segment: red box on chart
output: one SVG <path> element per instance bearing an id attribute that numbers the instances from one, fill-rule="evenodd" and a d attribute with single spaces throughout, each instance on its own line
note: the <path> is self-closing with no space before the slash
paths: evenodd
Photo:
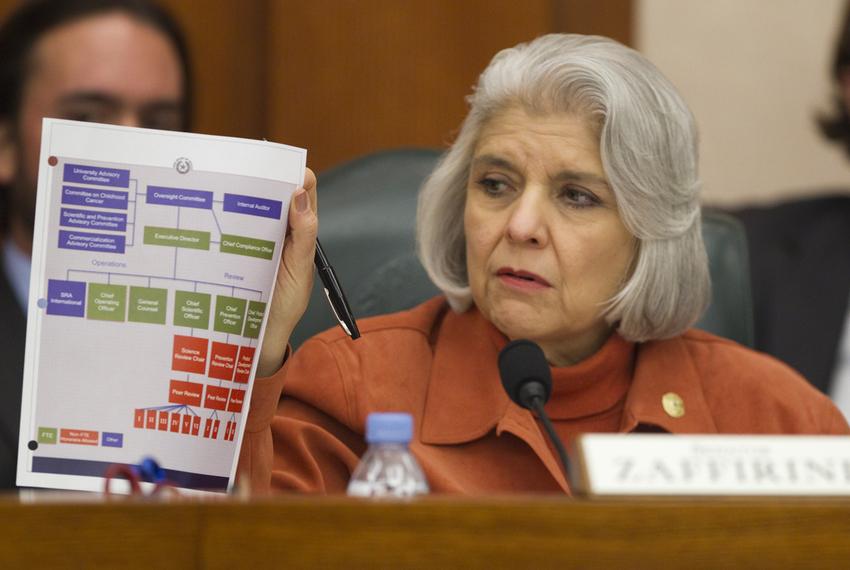
<path id="1" fill-rule="evenodd" d="M 213 439 L 217 439 L 219 429 L 220 425 L 220 421 L 219 419 L 215 419 L 213 423 L 213 425 L 211 437 Z"/>
<path id="2" fill-rule="evenodd" d="M 239 350 L 234 381 L 240 383 L 248 383 L 251 368 L 256 348 L 244 346 L 240 346 Z"/>
<path id="3" fill-rule="evenodd" d="M 146 429 L 156 429 L 156 410 L 147 410 L 146 413 L 146 426 L 145 424 Z"/>
<path id="4" fill-rule="evenodd" d="M 212 424 L 212 420 L 211 418 L 205 418 L 203 437 L 208 438 L 210 437 L 210 435 Z"/>
<path id="5" fill-rule="evenodd" d="M 208 340 L 203 338 L 175 335 L 173 344 L 172 365 L 172 370 L 200 374 L 204 374 L 206 369 L 208 345 Z"/>
<path id="6" fill-rule="evenodd" d="M 226 411 L 240 413 L 242 409 L 245 394 L 245 390 L 237 389 L 235 388 L 230 390 L 230 397 L 228 402 Z"/>
<path id="7" fill-rule="evenodd" d="M 60 437 L 59 442 L 62 443 L 73 444 L 90 445 L 97 446 L 99 443 L 99 432 L 95 431 L 71 429 L 60 429 Z"/>
<path id="8" fill-rule="evenodd" d="M 220 379 L 229 381 L 233 380 L 237 357 L 237 352 L 239 348 L 237 345 L 217 342 L 213 342 L 210 354 L 208 376 L 211 378 Z"/>
<path id="9" fill-rule="evenodd" d="M 134 428 L 144 428 L 144 424 L 145 410 L 141 409 L 136 409 L 134 415 Z"/>
<path id="10" fill-rule="evenodd" d="M 191 430 L 191 416 L 188 414 L 184 414 L 182 417 L 181 434 L 189 434 Z"/>
<path id="11" fill-rule="evenodd" d="M 170 380 L 169 403 L 188 405 L 200 406 L 202 398 L 203 384 L 177 380 Z"/>
<path id="12" fill-rule="evenodd" d="M 227 405 L 229 393 L 229 389 L 227 388 L 207 385 L 206 390 L 206 395 L 204 405 L 205 408 L 224 411 Z"/>
<path id="13" fill-rule="evenodd" d="M 181 415 L 175 411 L 170 414 L 170 431 L 173 432 L 178 433 L 180 428 L 181 419 Z"/>
<path id="14" fill-rule="evenodd" d="M 160 411 L 158 417 L 158 430 L 167 431 L 168 427 L 169 416 L 169 412 L 165 411 Z"/>
<path id="15" fill-rule="evenodd" d="M 192 424 L 191 435 L 196 436 L 198 435 L 200 427 L 200 416 L 193 416 L 192 419 Z"/>

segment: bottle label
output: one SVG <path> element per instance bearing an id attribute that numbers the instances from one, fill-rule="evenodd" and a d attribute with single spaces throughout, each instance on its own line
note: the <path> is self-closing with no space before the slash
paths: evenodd
<path id="1" fill-rule="evenodd" d="M 347 495 L 355 497 L 410 497 L 422 494 L 427 494 L 427 488 L 412 478 L 408 478 L 407 480 L 395 485 L 390 485 L 385 481 L 362 481 L 352 480 L 349 484 L 347 490 Z"/>

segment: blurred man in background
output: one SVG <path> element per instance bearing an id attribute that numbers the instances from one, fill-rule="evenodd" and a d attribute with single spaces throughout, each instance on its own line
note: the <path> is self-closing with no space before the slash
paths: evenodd
<path id="1" fill-rule="evenodd" d="M 0 316 L 0 488 L 14 488 L 17 457 L 28 294 L 42 120 L 47 117 L 173 130 L 188 128 L 190 97 L 190 74 L 188 54 L 183 36 L 173 19 L 158 6 L 146 0 L 34 0 L 22 4 L 0 28 Z"/>
<path id="2" fill-rule="evenodd" d="M 747 209 L 737 213 L 745 224 L 750 245 L 750 260 L 754 302 L 756 348 L 769 353 L 792 365 L 822 391 L 830 395 L 846 417 L 850 418 L 850 193 L 846 189 L 836 193 L 822 192 L 820 197 L 782 203 L 772 207 Z M 843 146 L 850 158 L 850 10 L 845 10 L 845 19 L 836 49 L 832 71 L 836 94 L 833 113 L 819 119 L 821 131 L 827 139 Z"/>

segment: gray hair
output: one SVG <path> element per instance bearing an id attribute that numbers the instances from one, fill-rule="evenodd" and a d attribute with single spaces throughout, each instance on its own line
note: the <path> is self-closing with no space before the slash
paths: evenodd
<path id="1" fill-rule="evenodd" d="M 617 294 L 600 307 L 600 314 L 628 340 L 641 341 L 678 335 L 696 322 L 707 306 L 710 294 L 708 264 L 701 233 L 696 125 L 693 116 L 675 89 L 656 67 L 637 52 L 605 37 L 550 34 L 499 52 L 482 74 L 469 101 L 470 109 L 457 138 L 420 191 L 417 218 L 417 240 L 419 256 L 433 283 L 445 293 L 453 310 L 463 312 L 473 303 L 467 273 L 463 218 L 470 165 L 478 138 L 485 124 L 507 108 L 518 107 L 533 113 L 573 112 L 589 121 L 600 137 L 601 160 L 625 227 L 637 238 L 638 245 L 631 274 Z"/>

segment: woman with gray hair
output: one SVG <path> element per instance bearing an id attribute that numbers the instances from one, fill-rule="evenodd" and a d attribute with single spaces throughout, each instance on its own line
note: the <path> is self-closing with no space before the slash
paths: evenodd
<path id="1" fill-rule="evenodd" d="M 550 34 L 498 53 L 481 76 L 460 134 L 420 192 L 417 230 L 420 256 L 432 280 L 445 294 L 408 311 L 360 321 L 362 338 L 352 342 L 340 329 L 321 333 L 286 360 L 283 349 L 308 297 L 310 240 L 315 238 L 315 218 L 308 207 L 290 214 L 292 234 L 285 248 L 280 282 L 262 351 L 254 390 L 239 468 L 256 490 L 291 489 L 312 492 L 342 492 L 365 447 L 362 435 L 369 412 L 404 411 L 414 415 L 415 435 L 410 447 L 422 466 L 433 491 L 470 493 L 509 492 L 569 492 L 569 485 L 533 414 L 513 404 L 500 387 L 497 354 L 511 339 L 529 339 L 541 346 L 551 368 L 554 388 L 546 410 L 562 440 L 587 432 L 754 433 L 850 433 L 848 425 L 830 402 L 781 362 L 707 333 L 689 329 L 707 306 L 709 291 L 707 261 L 700 230 L 696 132 L 693 117 L 673 86 L 640 54 L 606 38 Z"/>

